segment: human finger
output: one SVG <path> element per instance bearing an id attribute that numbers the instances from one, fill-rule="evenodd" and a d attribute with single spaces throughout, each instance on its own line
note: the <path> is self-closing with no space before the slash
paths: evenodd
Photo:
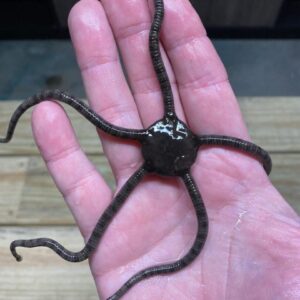
<path id="1" fill-rule="evenodd" d="M 149 34 L 153 16 L 150 10 L 149 3 L 153 9 L 153 1 L 150 2 L 137 0 L 133 1 L 102 0 L 102 2 L 107 14 L 109 21 L 111 25 L 122 56 L 132 91 L 144 126 L 147 127 L 159 119 L 163 117 L 163 104 L 161 90 L 153 66 L 149 50 Z M 172 68 L 162 47 L 161 48 L 162 54 L 170 79 L 174 96 L 176 111 L 180 118 L 184 120 L 183 111 L 179 99 L 174 76 Z"/>
<path id="2" fill-rule="evenodd" d="M 93 109 L 104 118 L 112 124 L 128 128 L 142 128 L 138 112 L 130 91 L 125 79 L 119 59 L 117 49 L 111 29 L 104 10 L 100 2 L 96 0 L 80 0 L 73 8 L 70 13 L 69 20 L 69 27 L 79 66 L 81 70 L 89 101 Z M 108 158 L 117 179 L 129 175 L 140 163 L 140 152 L 135 144 L 126 143 L 115 138 L 111 138 L 105 134 L 101 134 L 102 141 L 104 150 Z"/>
<path id="3" fill-rule="evenodd" d="M 198 15 L 188 0 L 165 0 L 165 19 L 162 31 L 162 41 L 173 68 L 176 78 L 183 107 L 190 127 L 197 133 L 214 133 L 238 136 L 242 138 L 247 138 L 248 134 L 235 96 L 228 80 L 226 71 L 210 39 L 207 37 L 205 29 Z"/>
<path id="4" fill-rule="evenodd" d="M 33 130 L 36 142 L 45 161 L 48 169 L 56 185 L 62 194 L 74 217 L 84 237 L 88 237 L 96 221 L 101 213 L 108 204 L 111 199 L 112 194 L 110 189 L 105 182 L 94 166 L 86 156 L 80 147 L 69 120 L 64 111 L 57 103 L 49 102 L 45 102 L 38 105 L 33 111 L 32 122 Z"/>

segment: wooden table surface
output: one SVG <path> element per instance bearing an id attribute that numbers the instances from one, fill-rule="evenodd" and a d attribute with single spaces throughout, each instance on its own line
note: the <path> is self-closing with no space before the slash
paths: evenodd
<path id="1" fill-rule="evenodd" d="M 48 174 L 34 143 L 31 132 L 30 123 L 30 113 L 26 113 L 20 120 L 13 141 L 0 147 L 0 277 L 0 300 L 52 300 L 56 299 L 73 300 L 93 300 L 98 298 L 89 270 L 87 262 L 76 264 L 71 264 L 62 260 L 50 250 L 41 248 L 37 249 L 21 249 L 24 257 L 23 263 L 17 263 L 11 255 L 9 249 L 11 240 L 45 236 L 54 238 L 71 249 L 79 249 L 83 246 L 83 242 L 70 213 Z M 274 184 L 294 208 L 300 213 L 300 98 L 243 98 L 239 99 L 241 107 L 253 141 L 269 151 L 272 157 L 274 165 L 271 177 Z M 67 109 L 83 148 L 89 156 L 96 164 L 112 187 L 113 178 L 93 127 L 84 122 L 82 117 L 71 109 Z M 0 102 L 0 132 L 2 136 L 6 129 L 9 118 L 17 105 L 17 101 Z"/>

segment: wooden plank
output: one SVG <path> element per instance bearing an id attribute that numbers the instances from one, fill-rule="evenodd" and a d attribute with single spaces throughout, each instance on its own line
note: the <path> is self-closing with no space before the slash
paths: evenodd
<path id="1" fill-rule="evenodd" d="M 240 98 L 239 100 L 242 111 L 249 128 L 253 141 L 271 152 L 296 151 L 300 151 L 300 102 L 298 97 L 255 97 L 253 98 Z M 37 150 L 32 137 L 30 126 L 30 113 L 26 113 L 20 120 L 20 124 L 18 124 L 14 138 L 9 144 L 4 144 L 0 146 L 0 155 L 27 155 L 38 154 Z M 102 151 L 100 146 L 98 137 L 92 126 L 87 121 L 71 108 L 67 107 L 67 112 L 71 119 L 80 141 L 83 148 L 87 153 L 99 155 Z M 0 103 L 0 132 L 2 136 L 6 130 L 8 121 L 18 102 L 13 101 L 9 102 L 4 102 Z"/>
<path id="2" fill-rule="evenodd" d="M 196 8 L 203 21 L 206 26 L 217 27 L 270 27 L 275 24 L 284 0 L 229 0 L 225 1 L 221 0 L 192 0 L 193 4 Z"/>
<path id="3" fill-rule="evenodd" d="M 73 218 L 67 207 L 48 174 L 40 158 L 36 157 L 27 158 L 23 157 L 0 157 L 0 163 L 1 167 L 0 176 L 0 224 L 5 225 L 11 224 L 26 225 L 63 225 L 74 224 Z M 300 153 L 295 154 L 272 154 L 274 166 L 271 177 L 274 184 L 293 207 L 300 213 Z M 106 160 L 101 157 L 91 157 L 91 159 L 98 167 L 108 182 L 113 186 L 113 178 Z"/>
<path id="4" fill-rule="evenodd" d="M 65 261 L 61 259 L 50 250 L 45 248 L 27 249 L 21 249 L 22 255 L 24 259 L 21 263 L 16 262 L 9 250 L 9 246 L 12 240 L 45 236 L 54 238 L 58 240 L 69 248 L 74 250 L 83 248 L 83 242 L 79 232 L 75 227 L 56 227 L 52 228 L 44 227 L 26 227 L 22 228 L 14 227 L 0 227 L 0 264 L 1 268 L 0 275 L 0 300 L 5 300 L 9 299 L 16 300 L 52 300 L 56 299 L 73 300 L 98 300 L 96 289 L 91 275 L 87 261 L 81 263 L 73 264 Z"/>
<path id="5" fill-rule="evenodd" d="M 44 163 L 40 157 L 0 157 L 0 224 L 73 224 L 73 218 L 61 196 L 49 175 Z M 113 177 L 107 161 L 103 156 L 93 156 L 91 159 L 108 183 L 112 186 L 114 185 Z"/>
<path id="6" fill-rule="evenodd" d="M 299 152 L 294 154 L 273 154 L 272 158 L 274 166 L 270 177 L 274 185 L 282 195 L 295 210 L 300 214 L 300 156 Z"/>
<path id="7" fill-rule="evenodd" d="M 240 99 L 240 106 L 251 136 L 254 142 L 271 152 L 300 152 L 300 101 L 299 97 L 259 97 L 249 98 L 245 97 Z"/>
<path id="8" fill-rule="evenodd" d="M 23 154 L 29 155 L 34 154 L 38 154 L 38 151 L 34 142 L 32 135 L 30 122 L 31 116 L 31 109 L 22 116 L 16 129 L 15 134 L 12 140 L 9 144 L 1 144 L 0 150 L 0 154 L 10 155 Z M 72 121 L 72 123 L 77 133 L 83 148 L 87 153 L 91 153 L 98 154 L 103 153 L 102 148 L 94 126 L 90 124 L 80 115 L 73 109 L 71 107 L 65 106 L 68 115 Z M 0 102 L 0 127 L 1 137 L 6 131 L 8 122 L 13 112 L 20 103 L 19 101 L 10 101 L 8 102 Z"/>

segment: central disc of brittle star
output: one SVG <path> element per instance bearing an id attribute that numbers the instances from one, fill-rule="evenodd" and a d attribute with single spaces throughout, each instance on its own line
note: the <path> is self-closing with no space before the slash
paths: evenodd
<path id="1" fill-rule="evenodd" d="M 194 135 L 183 122 L 176 117 L 172 117 L 166 117 L 152 125 L 148 130 L 148 135 L 142 143 L 142 153 L 146 163 L 146 167 L 148 171 L 155 172 L 162 175 L 172 176 L 176 176 L 181 174 L 189 169 L 195 161 L 198 147 L 196 144 Z"/>

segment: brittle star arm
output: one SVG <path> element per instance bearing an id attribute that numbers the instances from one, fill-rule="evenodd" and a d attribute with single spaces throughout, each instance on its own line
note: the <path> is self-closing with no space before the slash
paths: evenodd
<path id="1" fill-rule="evenodd" d="M 164 106 L 164 110 L 165 116 L 171 116 L 175 115 L 174 103 L 172 90 L 169 78 L 166 71 L 161 55 L 159 45 L 159 34 L 162 23 L 164 16 L 164 7 L 163 0 L 156 0 L 154 4 L 155 4 L 155 11 L 152 24 L 150 31 L 149 38 L 149 48 L 152 61 L 161 89 L 163 97 Z"/>
<path id="2" fill-rule="evenodd" d="M 263 149 L 255 144 L 238 138 L 226 136 L 218 135 L 202 135 L 197 137 L 197 140 L 199 147 L 207 145 L 232 147 L 233 148 L 249 154 L 261 161 L 266 172 L 269 176 L 272 168 L 272 161 L 270 156 L 267 151 Z"/>
<path id="3" fill-rule="evenodd" d="M 41 102 L 46 101 L 57 101 L 65 103 L 72 107 L 98 128 L 103 131 L 110 135 L 118 137 L 127 139 L 142 140 L 147 134 L 146 130 L 140 130 L 128 129 L 120 127 L 113 125 L 106 121 L 95 112 L 88 107 L 84 102 L 62 91 L 58 90 L 49 90 L 33 96 L 21 103 L 12 116 L 8 127 L 6 135 L 4 138 L 0 138 L 0 143 L 7 143 L 11 140 L 16 126 L 19 119 L 24 112 L 31 107 Z"/>
<path id="4" fill-rule="evenodd" d="M 180 270 L 190 264 L 198 256 L 202 249 L 205 243 L 208 233 L 208 219 L 205 207 L 199 191 L 190 173 L 187 173 L 181 176 L 191 198 L 196 214 L 198 224 L 198 228 L 195 240 L 191 248 L 186 255 L 177 261 L 171 263 L 160 265 L 155 266 L 147 268 L 139 272 L 132 277 L 113 295 L 106 300 L 115 300 L 119 299 L 132 287 L 139 282 L 150 277 L 160 275 L 164 275 L 179 271 Z"/>
<path id="5" fill-rule="evenodd" d="M 17 240 L 12 242 L 10 248 L 12 254 L 16 259 L 16 260 L 21 262 L 22 258 L 16 251 L 16 247 L 34 248 L 35 247 L 47 247 L 51 249 L 64 259 L 71 262 L 79 262 L 87 259 L 89 256 L 95 249 L 108 226 L 114 217 L 120 209 L 129 195 L 142 179 L 146 172 L 143 166 L 142 166 L 130 177 L 118 193 L 110 205 L 106 209 L 100 218 L 95 227 L 86 245 L 81 251 L 77 252 L 73 252 L 66 249 L 60 244 L 56 241 L 48 238 L 42 238 L 27 240 Z"/>

